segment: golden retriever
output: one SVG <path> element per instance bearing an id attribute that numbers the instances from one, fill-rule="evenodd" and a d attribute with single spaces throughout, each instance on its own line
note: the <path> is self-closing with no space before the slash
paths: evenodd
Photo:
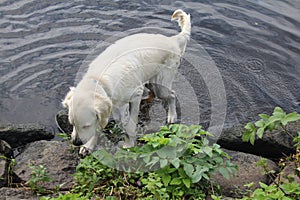
<path id="1" fill-rule="evenodd" d="M 126 135 L 123 146 L 127 148 L 135 145 L 136 130 L 139 108 L 144 89 L 144 84 L 148 83 L 156 97 L 165 100 L 168 104 L 168 112 L 167 123 L 174 123 L 177 117 L 176 110 L 176 98 L 175 93 L 172 89 L 172 83 L 175 75 L 180 64 L 180 60 L 184 53 L 187 42 L 189 40 L 191 28 L 190 15 L 179 9 L 172 14 L 172 20 L 177 20 L 181 30 L 179 34 L 169 37 L 159 34 L 151 34 L 141 33 L 128 36 L 119 40 L 110 46 L 105 50 L 90 64 L 87 72 L 75 88 L 71 88 L 63 101 L 63 105 L 69 109 L 69 121 L 73 125 L 72 140 L 75 145 L 81 141 L 83 145 L 80 149 L 80 155 L 84 156 L 94 151 L 98 141 L 99 133 L 107 125 L 109 118 L 112 113 L 119 113 Z M 128 106 L 128 115 L 127 120 L 124 120 L 124 107 Z"/>

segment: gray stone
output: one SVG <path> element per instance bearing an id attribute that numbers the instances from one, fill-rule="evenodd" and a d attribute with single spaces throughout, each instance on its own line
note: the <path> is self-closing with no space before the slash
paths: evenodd
<path id="1" fill-rule="evenodd" d="M 288 135 L 282 131 L 274 130 L 272 133 L 268 132 L 265 133 L 262 139 L 257 139 L 254 146 L 247 142 L 242 142 L 242 133 L 245 129 L 243 124 L 238 126 L 234 126 L 230 128 L 225 128 L 221 136 L 218 140 L 218 144 L 219 144 L 224 148 L 232 150 L 244 152 L 253 154 L 273 159 L 277 159 L 283 157 L 284 155 L 288 155 L 294 152 L 295 150 L 293 138 Z M 296 133 L 300 131 L 300 121 L 293 123 L 288 126 L 288 130 L 296 137 Z"/>
<path id="2" fill-rule="evenodd" d="M 38 200 L 41 199 L 37 197 L 37 195 L 32 192 L 32 191 L 20 188 L 12 188 L 2 187 L 4 188 L 0 188 L 0 199 L 3 200 Z"/>
<path id="3" fill-rule="evenodd" d="M 21 154 L 16 157 L 17 163 L 14 169 L 16 174 L 22 181 L 27 182 L 31 178 L 32 170 L 29 166 L 36 166 L 43 165 L 47 170 L 49 174 L 53 179 L 53 181 L 41 184 L 45 189 L 52 190 L 59 186 L 61 190 L 67 190 L 71 188 L 73 184 L 73 179 L 72 174 L 74 174 L 77 165 L 79 161 L 78 152 L 75 152 L 67 141 L 36 141 L 38 142 L 31 143 Z"/>
<path id="4" fill-rule="evenodd" d="M 51 139 L 55 136 L 54 135 L 46 130 L 46 128 L 41 126 L 37 124 L 19 124 L 17 125 L 11 124 L 7 125 L 0 125 L 0 138 L 10 144 L 11 147 L 14 148 L 22 146 L 28 144 L 28 143 L 40 140 L 46 140 Z"/>
<path id="5" fill-rule="evenodd" d="M 267 175 L 262 174 L 263 168 L 257 166 L 257 162 L 261 159 L 261 157 L 245 153 L 226 150 L 223 150 L 226 152 L 232 157 L 231 162 L 237 165 L 238 169 L 234 177 L 232 174 L 229 181 L 221 175 L 222 174 L 217 173 L 211 177 L 212 181 L 217 183 L 221 186 L 222 194 L 225 196 L 238 198 L 242 197 L 242 193 L 246 191 L 246 187 L 243 185 L 253 182 L 254 184 L 254 188 L 257 188 L 259 186 L 258 183 L 261 182 L 268 184 L 272 182 Z M 278 171 L 278 166 L 272 161 L 267 159 L 268 169 L 271 170 Z"/>

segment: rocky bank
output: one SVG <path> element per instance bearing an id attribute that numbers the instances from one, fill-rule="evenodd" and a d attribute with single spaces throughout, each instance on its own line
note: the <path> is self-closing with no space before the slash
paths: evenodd
<path id="1" fill-rule="evenodd" d="M 0 130 L 0 199 L 40 199 L 37 195 L 29 190 L 23 185 L 31 178 L 32 170 L 32 166 L 44 166 L 49 174 L 54 180 L 42 186 L 49 190 L 54 190 L 59 188 L 58 192 L 68 191 L 73 185 L 73 174 L 80 159 L 78 156 L 78 149 L 73 147 L 69 141 L 63 141 L 51 140 L 54 136 L 44 128 L 38 125 L 11 125 L 7 126 L 2 126 Z M 262 169 L 255 164 L 263 157 L 268 158 L 267 162 L 270 170 L 278 171 L 278 167 L 276 161 L 285 154 L 288 154 L 294 151 L 293 142 L 287 137 L 279 132 L 271 135 L 267 133 L 262 140 L 257 141 L 254 146 L 242 142 L 241 138 L 243 126 L 225 129 L 218 142 L 224 147 L 231 150 L 225 150 L 228 154 L 232 156 L 232 162 L 238 165 L 238 171 L 236 175 L 229 180 L 224 179 L 222 176 L 217 174 L 211 178 L 221 185 L 223 196 L 236 197 L 240 196 L 237 191 L 245 189 L 244 184 L 252 182 L 256 183 L 261 182 L 269 184 L 271 182 L 266 175 L 261 174 Z M 70 131 L 70 126 L 67 121 L 67 115 L 65 111 L 60 111 L 57 116 L 57 120 L 62 130 Z M 300 130 L 300 123 L 295 124 L 289 128 L 294 134 L 296 130 Z"/>

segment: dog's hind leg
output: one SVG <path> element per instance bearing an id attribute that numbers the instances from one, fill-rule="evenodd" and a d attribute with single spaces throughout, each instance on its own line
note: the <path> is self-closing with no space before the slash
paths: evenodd
<path id="1" fill-rule="evenodd" d="M 170 123 L 175 123 L 177 119 L 176 104 L 176 98 L 175 91 L 170 89 L 169 94 L 167 98 L 168 106 L 168 114 L 167 123 L 172 124 Z"/>
<path id="2" fill-rule="evenodd" d="M 163 100 L 167 102 L 168 106 L 168 113 L 167 122 L 168 124 L 175 123 L 177 119 L 176 104 L 176 95 L 174 90 L 168 88 L 161 85 L 155 85 L 154 88 L 155 93 L 158 98 Z"/>
<path id="3" fill-rule="evenodd" d="M 134 92 L 129 103 L 129 119 L 123 127 L 125 128 L 127 134 L 126 134 L 124 143 L 123 147 L 125 148 L 129 148 L 134 146 L 135 145 L 136 135 L 136 129 L 138 121 L 138 115 L 141 101 L 144 89 L 144 86 L 139 86 Z"/>
<path id="4" fill-rule="evenodd" d="M 165 101 L 168 105 L 168 112 L 167 123 L 172 124 L 170 123 L 175 123 L 177 119 L 176 104 L 176 96 L 175 91 L 171 89 L 172 81 L 173 81 L 172 74 L 173 76 L 172 71 L 168 71 L 164 72 L 163 71 L 155 77 L 150 81 L 150 87 L 151 89 L 154 93 L 156 97 Z"/>

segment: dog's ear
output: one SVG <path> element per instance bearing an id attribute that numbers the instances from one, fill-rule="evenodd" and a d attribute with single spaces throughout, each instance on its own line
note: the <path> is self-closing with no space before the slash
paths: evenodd
<path id="1" fill-rule="evenodd" d="M 94 108 L 96 112 L 97 117 L 99 120 L 99 124 L 101 128 L 105 128 L 108 123 L 109 118 L 111 113 L 112 108 L 112 104 L 111 100 L 107 97 L 106 97 L 96 94 L 94 98 Z"/>
<path id="2" fill-rule="evenodd" d="M 68 108 L 69 108 L 69 106 L 71 102 L 75 89 L 75 87 L 70 87 L 70 90 L 67 94 L 65 98 L 62 102 L 63 107 Z"/>

